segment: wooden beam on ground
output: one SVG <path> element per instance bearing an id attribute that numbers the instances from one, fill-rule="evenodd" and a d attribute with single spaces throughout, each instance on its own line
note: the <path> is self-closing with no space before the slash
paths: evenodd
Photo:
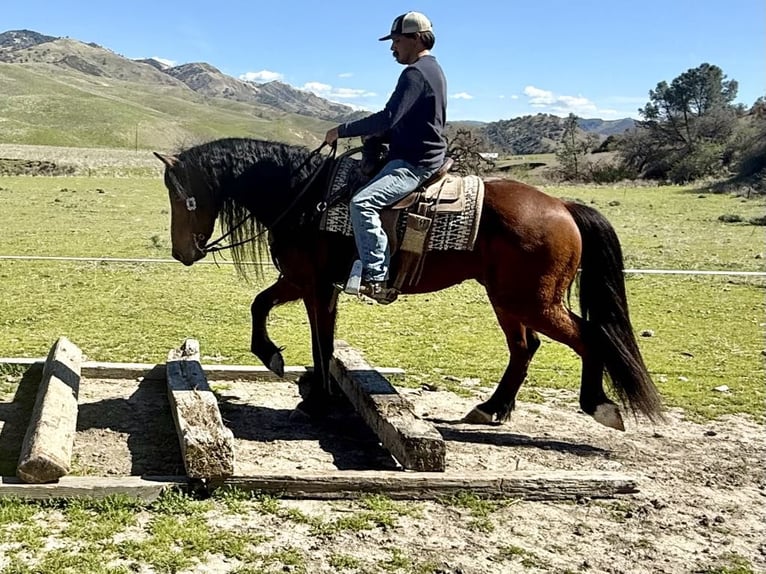
<path id="1" fill-rule="evenodd" d="M 265 367 L 258 365 L 234 365 L 202 364 L 202 368 L 209 381 L 229 381 L 262 382 L 292 381 L 313 370 L 309 367 L 295 366 L 286 366 L 284 377 L 280 378 Z M 166 378 L 166 364 L 83 361 L 81 365 L 81 377 L 95 379 L 135 379 L 160 380 L 164 382 Z M 0 358 L 0 365 L 28 367 L 38 364 L 42 365 L 45 360 L 37 358 Z M 384 367 L 378 367 L 377 370 L 387 379 L 394 382 L 404 380 L 405 372 L 402 368 Z"/>
<path id="2" fill-rule="evenodd" d="M 371 494 L 382 494 L 394 499 L 413 499 L 417 500 L 436 499 L 464 492 L 470 492 L 485 498 L 520 498 L 526 500 L 549 501 L 576 500 L 584 497 L 593 498 L 610 498 L 620 495 L 638 492 L 636 479 L 620 473 L 596 471 L 538 471 L 474 472 L 461 474 L 384 471 L 344 471 L 285 474 L 262 474 L 251 476 L 241 476 L 212 481 L 208 486 L 212 489 L 226 487 L 273 493 L 289 498 L 326 499 L 349 499 Z"/>
<path id="3" fill-rule="evenodd" d="M 180 347 L 169 352 L 166 370 L 169 400 L 179 439 L 186 472 L 190 478 L 210 478 L 231 476 L 234 472 L 234 441 L 232 431 L 224 426 L 216 398 L 211 390 L 199 361 L 199 343 L 192 339 L 186 339 Z"/>
<path id="4" fill-rule="evenodd" d="M 378 437 L 383 445 L 405 469 L 419 471 L 444 471 L 446 448 L 444 440 L 434 426 L 416 416 L 411 403 L 397 392 L 388 380 L 366 362 L 360 353 L 342 341 L 335 341 L 335 352 L 330 364 L 330 372 L 363 419 Z"/>
<path id="5" fill-rule="evenodd" d="M 80 379 L 81 350 L 65 337 L 60 337 L 53 345 L 44 366 L 36 400 L 29 425 L 22 446 L 16 474 L 25 482 L 38 484 L 54 481 L 70 472 L 72 451 L 76 429 L 78 409 L 78 395 Z"/>
<path id="6" fill-rule="evenodd" d="M 14 497 L 26 499 L 74 498 L 78 497 L 101 498 L 112 495 L 119 494 L 130 496 L 146 502 L 152 502 L 166 490 L 170 488 L 181 488 L 187 486 L 188 482 L 187 477 L 152 477 L 146 478 L 138 476 L 115 477 L 67 476 L 61 478 L 58 482 L 45 484 L 25 484 L 17 478 L 4 477 L 0 478 L 0 499 L 4 497 Z"/>
<path id="7" fill-rule="evenodd" d="M 164 382 L 166 378 L 166 367 L 165 363 L 155 364 L 131 363 L 103 362 L 85 362 L 82 366 L 82 375 L 84 378 L 99 379 L 118 379 L 123 380 L 128 379 L 155 380 Z"/>

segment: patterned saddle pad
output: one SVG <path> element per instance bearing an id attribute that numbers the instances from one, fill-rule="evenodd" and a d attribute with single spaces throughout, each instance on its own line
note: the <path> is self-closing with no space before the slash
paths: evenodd
<path id="1" fill-rule="evenodd" d="M 474 175 L 462 177 L 464 197 L 461 210 L 437 211 L 432 215 L 433 219 L 426 246 L 426 251 L 439 250 L 472 250 L 477 236 L 483 204 L 484 184 L 482 179 Z M 351 194 L 343 193 L 351 185 L 355 187 L 360 179 L 359 160 L 350 155 L 339 158 L 335 176 L 330 185 L 329 198 L 340 198 L 338 203 L 329 202 L 331 206 L 325 212 L 319 226 L 324 230 L 343 234 L 347 236 L 353 236 L 348 203 Z M 397 243 L 401 242 L 406 226 L 406 217 L 399 217 L 396 227 L 398 239 Z M 402 214 L 412 210 L 417 213 L 417 203 Z M 443 185 L 445 180 L 438 180 L 433 186 Z M 446 177 L 454 178 L 459 176 L 450 175 Z"/>

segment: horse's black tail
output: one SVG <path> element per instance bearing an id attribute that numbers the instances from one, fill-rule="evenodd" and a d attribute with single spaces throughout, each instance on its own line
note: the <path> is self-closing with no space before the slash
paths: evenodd
<path id="1" fill-rule="evenodd" d="M 582 237 L 582 252 L 579 282 L 579 297 L 582 316 L 586 321 L 585 340 L 590 352 L 596 352 L 602 361 L 614 390 L 622 402 L 635 413 L 643 413 L 653 422 L 663 421 L 661 399 L 642 358 L 630 319 L 625 287 L 623 255 L 619 240 L 613 227 L 604 216 L 595 209 L 583 204 L 568 202 L 566 206 L 574 219 Z"/>

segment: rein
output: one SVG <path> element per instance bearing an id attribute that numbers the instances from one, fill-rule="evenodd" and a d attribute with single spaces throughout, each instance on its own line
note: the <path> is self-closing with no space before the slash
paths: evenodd
<path id="1" fill-rule="evenodd" d="M 252 214 L 243 219 L 218 238 L 199 248 L 205 253 L 214 253 L 234 248 L 254 241 L 266 232 L 281 222 L 293 209 L 309 189 L 327 163 L 335 158 L 337 150 L 337 141 L 331 145 L 331 152 L 326 156 L 318 167 L 311 175 L 301 190 L 287 207 L 271 224 L 269 228 L 247 239 L 224 245 L 220 244 L 251 219 L 254 218 Z M 328 143 L 324 142 L 312 152 L 291 172 L 290 179 L 312 160 Z M 177 180 L 174 181 L 181 196 L 186 202 L 186 209 L 193 212 L 196 208 L 195 198 L 187 195 Z"/>

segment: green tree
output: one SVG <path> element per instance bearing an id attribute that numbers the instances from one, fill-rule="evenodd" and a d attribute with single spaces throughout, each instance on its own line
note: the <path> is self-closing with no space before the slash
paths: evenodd
<path id="1" fill-rule="evenodd" d="M 493 169 L 495 164 L 490 160 L 486 159 L 480 155 L 481 151 L 486 149 L 486 142 L 479 134 L 470 129 L 459 128 L 451 135 L 447 134 L 447 156 L 454 160 L 452 171 L 459 174 L 464 175 L 470 174 L 481 175 L 488 173 Z"/>
<path id="2" fill-rule="evenodd" d="M 664 81 L 658 83 L 655 89 L 649 92 L 650 101 L 638 111 L 643 118 L 635 131 L 624 139 L 622 150 L 625 156 L 626 164 L 641 171 L 646 177 L 670 179 L 679 183 L 718 173 L 725 165 L 725 148 L 735 129 L 740 108 L 732 103 L 737 94 L 739 84 L 734 80 L 729 80 L 718 66 L 705 63 L 698 67 L 688 70 L 676 78 L 669 84 Z"/>
<path id="3" fill-rule="evenodd" d="M 578 125 L 578 116 L 570 112 L 564 123 L 564 131 L 556 155 L 559 165 L 558 171 L 563 178 L 570 181 L 574 181 L 583 178 L 589 165 L 587 158 L 588 152 L 597 144 L 597 136 L 593 134 L 584 134 Z"/>
<path id="4" fill-rule="evenodd" d="M 691 152 L 707 141 L 724 141 L 730 136 L 736 117 L 736 109 L 731 103 L 737 96 L 738 84 L 735 80 L 728 80 L 719 67 L 705 63 L 680 75 L 668 85 L 665 81 L 659 83 L 655 89 L 649 92 L 650 102 L 638 112 L 644 117 L 646 126 L 667 142 L 678 143 Z"/>
<path id="5" fill-rule="evenodd" d="M 731 163 L 734 167 L 734 182 L 740 182 L 748 184 L 758 193 L 766 193 L 766 98 L 760 96 L 748 112 L 740 120 L 738 129 L 734 134 L 727 149 Z"/>

